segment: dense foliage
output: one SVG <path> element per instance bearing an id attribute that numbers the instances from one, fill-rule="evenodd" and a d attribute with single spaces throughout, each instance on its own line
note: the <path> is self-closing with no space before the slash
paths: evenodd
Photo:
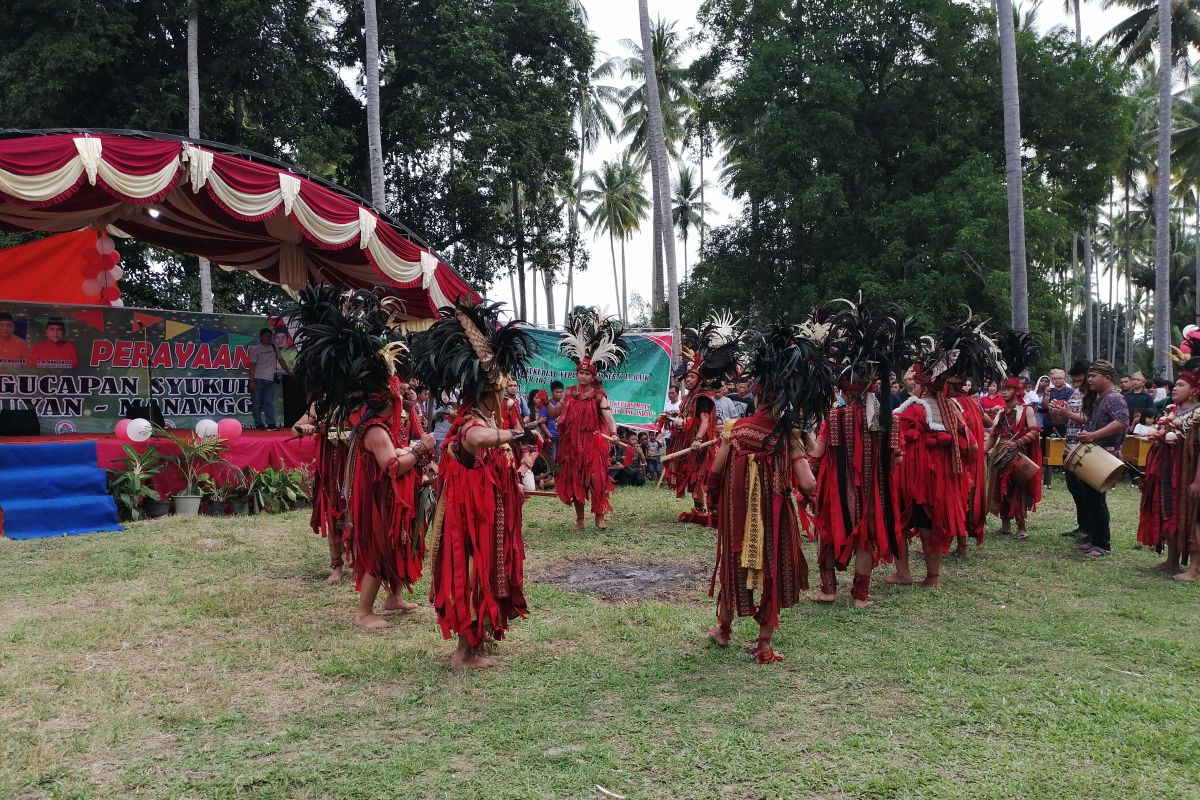
<path id="1" fill-rule="evenodd" d="M 737 220 L 712 233 L 684 300 L 690 319 L 716 305 L 793 316 L 819 300 L 855 293 L 899 301 L 929 323 L 961 303 L 1004 322 L 1008 320 L 1008 271 L 999 66 L 994 15 L 981 6 L 944 0 L 896 0 L 883 4 L 858 0 L 766 1 L 708 0 L 701 13 L 701 36 L 705 51 L 693 68 L 697 81 L 714 85 L 704 110 L 729 149 L 726 183 L 745 206 Z M 1101 50 L 1076 44 L 1062 31 L 1041 38 L 1026 28 L 1018 41 L 1026 159 L 1026 205 L 1032 318 L 1043 339 L 1064 314 L 1049 279 L 1068 255 L 1072 233 L 1107 196 L 1114 166 L 1127 144 L 1130 110 L 1122 93 L 1127 71 Z"/>

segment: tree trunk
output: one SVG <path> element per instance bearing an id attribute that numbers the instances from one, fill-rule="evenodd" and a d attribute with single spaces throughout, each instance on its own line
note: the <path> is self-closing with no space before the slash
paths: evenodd
<path id="1" fill-rule="evenodd" d="M 581 90 L 579 99 L 580 105 L 580 132 L 578 156 L 578 172 L 575 184 L 575 200 L 572 217 L 572 245 L 569 259 L 563 317 L 565 321 L 572 307 L 573 297 L 573 286 L 575 262 L 579 239 L 579 224 L 582 208 L 582 189 L 585 173 L 585 157 L 586 153 L 585 138 L 584 104 L 586 100 L 586 92 Z"/>
<path id="2" fill-rule="evenodd" d="M 687 248 L 688 244 L 687 227 L 681 228 L 681 232 L 683 259 L 683 271 L 682 284 L 686 287 L 688 279 L 688 252 Z"/>
<path id="3" fill-rule="evenodd" d="M 653 193 L 661 199 L 658 208 L 662 220 L 664 249 L 664 261 L 667 283 L 667 299 L 672 340 L 672 365 L 678 364 L 681 351 L 681 340 L 678 287 L 676 269 L 676 256 L 670 218 L 670 179 L 662 113 L 647 0 L 639 0 L 640 23 L 646 81 L 651 161 L 657 163 L 657 182 Z"/>
<path id="4" fill-rule="evenodd" d="M 998 0 L 999 34 L 1001 57 L 1006 175 L 1008 207 L 1010 261 L 1011 326 L 1015 331 L 1029 332 L 1029 305 L 1024 226 L 1019 95 L 1018 90 L 1014 20 L 1011 0 Z"/>
<path id="5" fill-rule="evenodd" d="M 381 136 L 380 105 L 380 73 L 378 24 L 375 0 L 364 0 L 365 40 L 365 56 L 364 60 L 367 113 L 368 154 L 371 185 L 372 203 L 381 211 L 385 210 L 386 201 Z"/>
<path id="6" fill-rule="evenodd" d="M 536 266 L 531 265 L 530 270 L 530 281 L 532 285 L 532 324 L 537 327 L 538 321 L 538 279 Z"/>
<path id="7" fill-rule="evenodd" d="M 611 229 L 609 233 L 610 243 L 610 253 L 612 261 L 614 280 L 615 302 L 619 309 L 621 303 L 621 297 L 619 277 L 618 273 L 614 238 Z"/>
<path id="8" fill-rule="evenodd" d="M 196 139 L 200 137 L 199 116 L 200 101 L 198 67 L 199 5 L 198 0 L 193 0 L 189 4 L 187 47 L 188 117 L 189 137 Z M 213 298 L 211 264 L 207 259 L 200 257 L 198 263 L 200 290 L 200 307 L 202 313 L 213 313 Z"/>
<path id="9" fill-rule="evenodd" d="M 1194 235 L 1195 251 L 1195 265 L 1194 263 L 1195 274 L 1193 290 L 1194 296 L 1194 323 L 1200 326 L 1200 185 L 1195 189 L 1196 207 L 1196 230 Z"/>
<path id="10" fill-rule="evenodd" d="M 1074 20 L 1075 24 L 1076 44 L 1082 45 L 1081 5 L 1082 0 L 1074 0 Z"/>
<path id="11" fill-rule="evenodd" d="M 1171 0 L 1158 0 L 1159 44 L 1158 78 L 1159 100 L 1157 180 L 1155 202 L 1156 248 L 1155 271 L 1155 312 L 1153 346 L 1153 366 L 1156 379 L 1166 377 L 1168 369 L 1168 350 L 1171 336 L 1170 267 L 1169 262 L 1170 244 L 1169 212 L 1171 141 L 1172 66 Z"/>
<path id="12" fill-rule="evenodd" d="M 621 238 L 621 318 L 624 323 L 628 325 L 628 295 L 625 244 L 625 237 Z"/>
<path id="13" fill-rule="evenodd" d="M 656 314 L 664 307 L 666 302 L 663 287 L 663 264 L 662 260 L 663 246 L 663 241 L 658 203 L 658 177 L 652 161 L 651 172 L 652 204 L 652 233 L 653 249 L 652 272 L 652 312 Z"/>
<path id="14" fill-rule="evenodd" d="M 705 240 L 705 189 L 704 166 L 705 142 L 703 126 L 702 126 L 700 136 L 699 166 L 700 186 L 700 199 L 701 203 L 700 212 L 699 237 L 699 249 L 701 255 L 703 251 Z M 686 265 L 685 267 L 685 281 L 686 279 Z"/>
<path id="15" fill-rule="evenodd" d="M 1085 354 L 1089 362 L 1096 360 L 1095 309 L 1093 288 L 1094 268 L 1091 228 L 1090 221 L 1084 230 L 1084 240 L 1083 259 L 1085 282 L 1085 301 L 1084 305 L 1085 317 Z"/>
<path id="16" fill-rule="evenodd" d="M 1135 322 L 1133 312 L 1132 300 L 1133 296 L 1132 289 L 1130 226 L 1130 185 L 1132 181 L 1131 171 L 1127 168 L 1123 177 L 1124 202 L 1123 233 L 1123 268 L 1125 280 L 1125 295 L 1124 364 L 1126 372 L 1132 364 L 1130 356 L 1132 331 Z"/>
<path id="17" fill-rule="evenodd" d="M 543 270 L 542 274 L 545 291 L 545 299 L 547 319 L 547 326 L 552 329 L 556 327 L 556 321 L 553 296 L 554 278 L 554 273 L 549 270 Z"/>
<path id="18" fill-rule="evenodd" d="M 518 307 L 518 314 L 521 319 L 528 319 L 527 314 L 524 250 L 525 240 L 523 226 L 523 217 L 519 187 L 519 183 L 514 169 L 510 168 L 511 198 L 515 238 L 514 237 L 518 288 L 519 292 Z"/>

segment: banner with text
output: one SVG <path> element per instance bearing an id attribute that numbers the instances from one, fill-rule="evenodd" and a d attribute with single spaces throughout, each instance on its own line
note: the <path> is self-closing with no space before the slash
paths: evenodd
<path id="1" fill-rule="evenodd" d="M 251 424 L 251 402 L 248 385 L 251 351 L 262 328 L 273 327 L 265 317 L 103 307 L 0 302 L 0 410 L 33 408 L 39 416 L 43 433 L 110 432 L 132 405 L 151 398 L 158 403 L 168 427 L 189 428 L 202 418 L 236 417 L 245 425 Z M 279 391 L 275 391 L 276 418 L 282 421 Z"/>
<path id="2" fill-rule="evenodd" d="M 615 420 L 619 425 L 649 427 L 663 410 L 671 372 L 670 353 L 671 333 L 651 333 L 647 334 L 625 334 L 630 348 L 628 358 L 618 371 L 602 373 L 602 384 L 611 401 Z M 557 379 L 568 387 L 576 382 L 576 369 L 571 360 L 559 353 L 559 332 L 530 329 L 538 350 L 531 364 L 529 377 L 520 389 L 525 392 L 535 389 L 549 389 L 550 383 Z"/>

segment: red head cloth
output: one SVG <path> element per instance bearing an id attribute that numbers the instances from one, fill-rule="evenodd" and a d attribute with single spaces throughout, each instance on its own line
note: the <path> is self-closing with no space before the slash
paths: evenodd
<path id="1" fill-rule="evenodd" d="M 925 371 L 921 364 L 914 364 L 913 369 L 913 380 L 917 385 L 924 386 L 928 385 L 933 381 L 933 377 L 932 373 Z"/>
<path id="2" fill-rule="evenodd" d="M 583 359 L 578 364 L 577 370 L 587 371 L 594 376 L 598 376 L 598 369 L 589 359 Z"/>
<path id="3" fill-rule="evenodd" d="M 1024 385 L 1023 380 L 1019 377 L 1008 377 L 1004 383 L 1003 388 L 1009 388 L 1019 390 L 1023 389 Z"/>
<path id="4" fill-rule="evenodd" d="M 1190 386 L 1193 390 L 1200 389 L 1200 372 L 1192 371 L 1185 371 L 1180 374 L 1179 378 Z"/>

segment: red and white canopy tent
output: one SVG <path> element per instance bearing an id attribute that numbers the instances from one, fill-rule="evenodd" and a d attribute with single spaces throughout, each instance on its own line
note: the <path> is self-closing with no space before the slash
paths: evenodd
<path id="1" fill-rule="evenodd" d="M 183 253 L 205 257 L 223 268 L 249 271 L 264 280 L 296 291 L 312 280 L 358 289 L 382 284 L 393 288 L 418 328 L 437 316 L 437 309 L 472 291 L 467 283 L 412 234 L 350 192 L 289 165 L 262 156 L 215 143 L 141 132 L 70 130 L 0 132 L 0 230 L 61 232 L 90 228 Z"/>

